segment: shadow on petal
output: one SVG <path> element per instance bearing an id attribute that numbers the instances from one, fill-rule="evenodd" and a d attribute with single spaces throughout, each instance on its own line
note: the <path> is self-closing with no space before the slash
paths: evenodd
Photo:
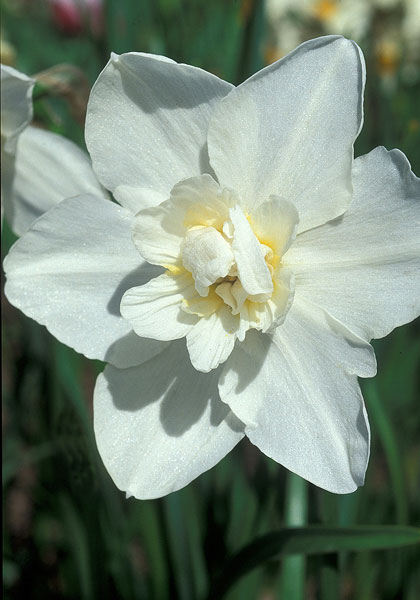
<path id="1" fill-rule="evenodd" d="M 201 148 L 199 152 L 199 160 L 200 172 L 203 174 L 207 173 L 211 175 L 216 182 L 218 182 L 217 176 L 210 163 L 207 141 Z"/>
<path id="2" fill-rule="evenodd" d="M 272 342 L 271 336 L 255 330 L 252 330 L 247 332 L 244 342 L 237 342 L 231 356 L 226 363 L 220 378 L 222 386 L 225 380 L 233 374 L 235 382 L 234 393 L 239 394 L 245 390 L 246 388 L 259 374 L 263 365 L 270 346 Z"/>
<path id="3" fill-rule="evenodd" d="M 206 409 L 209 402 L 211 403 L 211 415 L 210 419 L 213 425 L 218 425 L 225 417 L 228 411 L 221 411 L 219 406 L 214 406 L 220 404 L 217 386 L 218 376 L 214 373 L 201 373 L 194 370 L 191 380 L 191 390 L 185 389 L 186 395 L 190 392 L 193 397 L 193 402 L 187 402 L 189 411 L 185 411 L 183 407 L 185 398 L 179 398 L 180 389 L 184 389 L 184 382 L 178 377 L 175 378 L 171 387 L 165 395 L 162 401 L 160 409 L 160 420 L 166 433 L 171 436 L 180 436 L 186 432 L 193 424 L 199 421 Z M 186 353 L 185 360 L 189 360 L 188 353 Z"/>
<path id="4" fill-rule="evenodd" d="M 139 337 L 134 331 L 130 331 L 129 333 L 114 342 L 107 350 L 104 360 L 119 368 L 127 368 L 139 365 L 158 355 L 171 343 L 152 339 Z"/>
<path id="5" fill-rule="evenodd" d="M 176 64 L 164 61 L 147 59 L 133 56 L 122 56 L 115 64 L 121 74 L 121 83 L 126 96 L 145 113 L 154 113 L 162 109 L 176 110 L 183 109 L 192 109 L 202 105 L 208 105 L 212 100 L 221 98 L 229 89 L 229 84 L 223 83 L 215 77 L 190 66 Z M 209 85 L 209 78 L 217 81 L 219 85 Z M 198 83 L 201 77 L 202 85 Z M 161 83 L 165 81 L 165 88 Z M 185 92 L 190 88 L 190 93 Z M 226 90 L 222 89 L 226 86 Z"/>
<path id="6" fill-rule="evenodd" d="M 134 270 L 122 279 L 108 303 L 107 309 L 110 314 L 121 316 L 120 307 L 121 299 L 125 292 L 129 289 L 136 286 L 140 286 L 145 284 L 152 279 L 161 275 L 165 270 L 161 267 L 144 262 L 139 254 L 139 267 Z"/>
<path id="7" fill-rule="evenodd" d="M 105 370 L 104 375 L 115 406 L 119 411 L 140 412 L 154 402 L 159 402 L 159 419 L 164 430 L 170 437 L 180 437 L 196 423 L 199 422 L 210 403 L 210 423 L 214 426 L 218 425 L 229 415 L 230 409 L 220 401 L 218 390 L 218 381 L 221 369 L 217 369 L 208 373 L 200 373 L 192 367 L 184 339 L 169 343 L 163 351 L 136 367 L 114 370 Z M 233 431 L 243 431 L 243 425 L 236 419 L 229 419 L 229 425 Z"/>

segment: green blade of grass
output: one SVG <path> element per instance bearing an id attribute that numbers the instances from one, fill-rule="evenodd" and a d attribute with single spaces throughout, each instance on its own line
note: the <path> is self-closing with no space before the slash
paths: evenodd
<path id="1" fill-rule="evenodd" d="M 162 503 L 165 520 L 164 524 L 168 540 L 170 554 L 178 597 L 187 600 L 191 600 L 195 597 L 194 592 L 193 567 L 187 531 L 187 516 L 184 512 L 185 503 L 183 501 L 185 497 L 185 490 L 181 490 L 163 498 Z"/>
<path id="2" fill-rule="evenodd" d="M 215 581 L 209 597 L 213 599 L 219 598 L 241 577 L 246 573 L 263 562 L 283 555 L 298 554 L 311 554 L 334 553 L 344 550 L 349 551 L 359 551 L 392 548 L 420 543 L 420 529 L 412 527 L 396 526 L 358 526 L 347 528 L 335 528 L 320 526 L 311 526 L 296 528 L 284 528 L 272 533 L 261 536 L 227 561 L 221 574 Z"/>
<path id="3" fill-rule="evenodd" d="M 364 382 L 363 389 L 367 405 L 372 422 L 380 438 L 387 460 L 394 498 L 396 513 L 396 523 L 406 523 L 408 520 L 408 505 L 404 477 L 404 473 L 396 436 L 390 419 L 387 414 L 385 402 L 381 401 L 376 381 L 374 380 Z"/>
<path id="4" fill-rule="evenodd" d="M 92 577 L 91 558 L 87 533 L 76 507 L 72 504 L 71 499 L 62 493 L 58 500 L 65 531 L 71 561 L 77 574 L 78 581 L 74 583 L 80 595 L 81 600 L 92 600 L 95 596 L 95 584 Z"/>

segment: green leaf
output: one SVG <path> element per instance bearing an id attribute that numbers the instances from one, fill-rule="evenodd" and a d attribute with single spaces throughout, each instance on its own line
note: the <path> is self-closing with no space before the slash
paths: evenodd
<path id="1" fill-rule="evenodd" d="M 147 563 L 153 566 L 152 576 L 150 582 L 152 590 L 151 597 L 156 598 L 163 598 L 169 596 L 168 565 L 166 560 L 163 535 L 159 519 L 158 506 L 154 501 L 146 501 L 140 502 L 132 498 L 128 501 L 130 510 L 128 516 L 127 528 L 131 535 L 141 540 L 141 544 L 146 554 Z"/>
<path id="2" fill-rule="evenodd" d="M 420 543 L 420 529 L 412 527 L 396 526 L 358 526 L 347 528 L 335 528 L 320 526 L 311 526 L 296 528 L 284 528 L 272 533 L 267 534 L 257 539 L 227 561 L 221 574 L 215 581 L 209 597 L 214 599 L 219 598 L 243 575 L 263 562 L 271 559 L 275 559 L 282 555 L 335 553 L 341 551 L 363 551 L 367 550 L 393 548 Z"/>
<path id="3" fill-rule="evenodd" d="M 394 428 L 390 417 L 387 413 L 387 409 L 385 398 L 381 398 L 379 394 L 377 382 L 373 380 L 364 382 L 363 389 L 367 405 L 372 422 L 381 440 L 385 453 L 389 470 L 392 485 L 391 488 L 395 500 L 396 514 L 396 523 L 403 523 L 408 521 L 408 503 L 404 477 L 404 471 L 398 443 Z"/>
<path id="4" fill-rule="evenodd" d="M 61 494 L 58 498 L 58 503 L 61 510 L 62 519 L 66 533 L 71 565 L 74 566 L 74 571 L 77 575 L 77 582 L 74 582 L 78 590 L 78 594 L 81 600 L 92 600 L 95 596 L 94 590 L 95 584 L 92 576 L 91 559 L 88 536 L 86 529 L 77 509 L 68 496 Z"/>

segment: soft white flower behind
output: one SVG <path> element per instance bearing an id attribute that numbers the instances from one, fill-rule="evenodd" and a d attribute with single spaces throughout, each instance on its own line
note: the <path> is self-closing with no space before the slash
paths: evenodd
<path id="1" fill-rule="evenodd" d="M 48 328 L 57 338 L 89 356 L 110 362 L 98 379 L 94 395 L 96 440 L 105 464 L 118 487 L 137 498 L 153 498 L 181 488 L 223 458 L 245 435 L 270 457 L 319 486 L 336 493 L 349 493 L 363 483 L 369 452 L 369 426 L 357 377 L 372 377 L 377 370 L 371 341 L 420 314 L 420 184 L 403 153 L 379 148 L 354 161 L 352 148 L 363 122 L 364 57 L 355 43 L 335 35 L 308 41 L 282 60 L 261 71 L 236 88 L 205 71 L 156 56 L 137 53 L 113 55 L 92 89 L 87 115 L 86 140 L 96 174 L 123 206 L 88 195 L 65 200 L 37 220 L 11 251 L 5 263 L 8 300 Z"/>
<path id="2" fill-rule="evenodd" d="M 268 22 L 276 41 L 278 52 L 286 53 L 292 50 L 295 44 L 302 42 L 305 38 L 305 27 L 312 21 L 322 24 L 323 32 L 340 34 L 348 36 L 357 40 L 363 39 L 369 28 L 373 11 L 378 0 L 266 0 L 266 11 Z"/>
<path id="3" fill-rule="evenodd" d="M 32 119 L 32 92 L 35 81 L 23 74 L 8 66 L 1 65 L 1 220 L 3 217 L 3 204 L 5 200 L 10 197 L 9 190 L 12 184 L 14 169 L 14 158 L 16 151 L 17 138 Z"/>
<path id="4" fill-rule="evenodd" d="M 360 43 L 368 41 L 376 57 L 376 69 L 381 76 L 385 85 L 393 85 L 396 68 L 403 56 L 404 63 L 400 72 L 408 83 L 418 81 L 420 70 L 420 0 L 266 0 L 265 6 L 271 41 L 267 49 L 269 61 L 284 55 L 317 31 L 320 35 L 332 33 L 347 36 Z"/>
<path id="5" fill-rule="evenodd" d="M 1 128 L 2 148 L 1 152 L 2 164 L 1 182 L 2 192 L 2 209 L 12 229 L 17 235 L 21 235 L 27 230 L 34 220 L 63 199 L 85 192 L 104 197 L 108 196 L 93 173 L 89 156 L 72 142 L 61 136 L 30 125 L 33 116 L 32 95 L 35 80 L 9 66 L 1 65 Z"/>

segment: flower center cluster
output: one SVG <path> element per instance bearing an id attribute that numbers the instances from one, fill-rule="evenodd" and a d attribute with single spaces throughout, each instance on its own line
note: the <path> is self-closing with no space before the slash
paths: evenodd
<path id="1" fill-rule="evenodd" d="M 182 308 L 185 312 L 202 317 L 207 317 L 220 309 L 223 305 L 229 308 L 231 315 L 237 318 L 234 325 L 237 330 L 237 336 L 240 341 L 244 339 L 247 330 L 254 328 L 267 331 L 279 324 L 290 306 L 292 292 L 290 282 L 290 275 L 282 267 L 281 258 L 272 247 L 259 240 L 252 227 L 252 217 L 245 214 L 239 204 L 228 207 L 225 220 L 221 214 L 218 223 L 193 225 L 187 228 L 181 247 L 181 256 L 182 266 L 191 274 L 197 294 L 183 299 Z M 194 206 L 197 221 L 206 221 L 199 218 L 199 207 Z"/>
<path id="2" fill-rule="evenodd" d="M 196 369 L 207 372 L 226 360 L 233 349 L 236 340 L 244 341 L 247 331 L 253 329 L 270 332 L 284 321 L 293 299 L 293 276 L 285 263 L 285 255 L 296 234 L 298 215 L 295 207 L 289 202 L 279 197 L 272 196 L 256 207 L 249 207 L 234 191 L 221 187 L 209 174 L 180 181 L 172 190 L 170 198 L 157 206 L 140 211 L 136 216 L 133 231 L 133 240 L 144 260 L 165 267 L 166 271 L 146 284 L 127 290 L 121 301 L 121 314 L 129 320 L 138 335 L 163 340 L 172 340 L 185 336 L 192 364 Z"/>

